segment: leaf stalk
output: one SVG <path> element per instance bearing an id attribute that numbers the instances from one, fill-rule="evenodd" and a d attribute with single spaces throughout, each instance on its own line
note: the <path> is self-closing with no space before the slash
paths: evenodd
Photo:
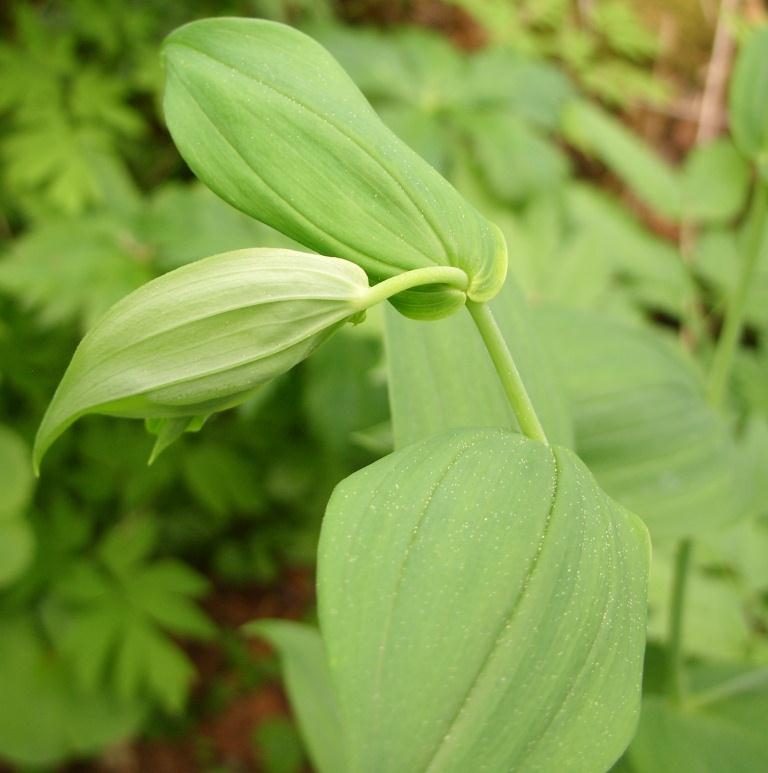
<path id="1" fill-rule="evenodd" d="M 484 303 L 478 303 L 468 300 L 466 305 L 485 344 L 487 350 L 492 360 L 510 405 L 516 417 L 522 432 L 528 437 L 548 445 L 549 443 L 518 369 L 501 331 L 488 305 Z"/>

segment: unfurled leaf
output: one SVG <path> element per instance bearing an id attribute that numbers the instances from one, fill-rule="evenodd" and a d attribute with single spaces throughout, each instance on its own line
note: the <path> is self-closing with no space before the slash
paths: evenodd
<path id="1" fill-rule="evenodd" d="M 332 687 L 324 645 L 318 631 L 308 625 L 282 620 L 258 620 L 248 625 L 245 630 L 249 634 L 264 638 L 276 649 L 282 662 L 285 685 L 307 748 L 318 773 L 343 773 L 347 769 L 344 760 L 343 733 Z"/>
<path id="2" fill-rule="evenodd" d="M 126 701 L 140 696 L 157 700 L 171 713 L 180 710 L 191 684 L 195 669 L 185 654 L 170 638 L 168 633 L 207 640 L 214 631 L 213 625 L 195 603 L 208 586 L 205 579 L 180 562 L 169 559 L 152 562 L 149 556 L 155 534 L 145 518 L 121 522 L 103 538 L 96 551 L 99 560 L 79 559 L 57 575 L 57 582 L 47 603 L 47 631 L 57 651 L 66 657 L 78 685 L 89 691 L 106 681 Z M 125 556 L 118 555 L 122 545 Z"/>
<path id="3" fill-rule="evenodd" d="M 751 35 L 738 55 L 729 91 L 729 111 L 730 125 L 735 144 L 744 155 L 757 164 L 764 176 L 768 173 L 768 27 L 762 27 Z"/>
<path id="4" fill-rule="evenodd" d="M 138 731 L 147 713 L 146 705 L 138 701 L 122 701 L 105 688 L 81 688 L 72 677 L 70 667 L 66 660 L 51 651 L 50 644 L 29 617 L 4 617 L 0 632 L 0 660 L 3 664 L 3 699 L 0 705 L 0 747 L 5 761 L 11 761 L 22 767 L 42 768 L 54 767 L 65 759 L 98 754 L 102 749 L 125 739 Z"/>
<path id="5" fill-rule="evenodd" d="M 388 456 L 341 482 L 331 498 L 320 539 L 318 584 L 320 621 L 344 727 L 348 770 L 464 772 L 474 770 L 595 772 L 607 770 L 631 739 L 638 714 L 645 629 L 645 595 L 649 553 L 647 532 L 639 520 L 607 497 L 578 458 L 565 449 L 545 445 L 502 430 L 466 430 L 434 437 Z"/>
<path id="6" fill-rule="evenodd" d="M 688 218 L 698 221 L 722 222 L 727 221 L 738 215 L 745 205 L 750 179 L 749 169 L 743 158 L 728 139 L 721 139 L 704 146 L 695 148 L 686 159 L 683 171 L 683 209 Z"/>
<path id="7" fill-rule="evenodd" d="M 647 205 L 667 218 L 678 219 L 681 213 L 681 188 L 679 176 L 676 171 L 616 119 L 598 107 L 583 100 L 574 100 L 567 107 L 563 114 L 562 128 L 565 138 L 583 152 L 599 159 L 612 171 Z"/>
<path id="8" fill-rule="evenodd" d="M 481 175 L 493 193 L 501 200 L 516 204 L 529 200 L 531 196 L 543 190 L 552 190 L 562 183 L 568 172 L 567 160 L 559 148 L 518 116 L 497 111 L 489 112 L 475 112 L 466 116 L 465 123 L 469 138 Z"/>
<path id="9" fill-rule="evenodd" d="M 164 107 L 169 129 L 182 155 L 198 177 L 229 203 L 319 252 L 354 261 L 378 280 L 407 270 L 438 265 L 462 268 L 469 278 L 468 296 L 480 302 L 494 296 L 503 282 L 506 270 L 506 248 L 501 234 L 455 191 L 444 179 L 386 128 L 346 73 L 324 48 L 295 29 L 262 20 L 216 19 L 190 23 L 169 35 L 164 48 L 167 76 Z"/>
<path id="10" fill-rule="evenodd" d="M 604 316 L 552 308 L 537 312 L 537 330 L 553 355 L 574 421 L 576 450 L 608 493 L 642 517 L 654 537 L 682 537 L 722 526 L 738 518 L 745 511 L 738 485 L 738 455 L 726 423 L 707 403 L 701 376 L 680 350 L 651 331 L 617 323 Z"/>
<path id="11" fill-rule="evenodd" d="M 185 266 L 153 281 L 121 300 L 88 332 L 75 353 L 39 429 L 35 449 L 36 465 L 52 442 L 78 418 L 90 412 L 137 418 L 173 418 L 203 415 L 243 402 L 259 385 L 283 373 L 307 356 L 340 325 L 364 311 L 368 283 L 364 272 L 353 263 L 333 258 L 281 250 L 255 249 L 222 254 Z"/>

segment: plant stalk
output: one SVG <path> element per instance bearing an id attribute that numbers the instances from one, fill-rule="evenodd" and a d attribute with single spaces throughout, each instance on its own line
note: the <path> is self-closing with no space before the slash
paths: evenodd
<path id="1" fill-rule="evenodd" d="M 676 704 L 681 705 L 685 699 L 686 687 L 684 669 L 684 656 L 682 646 L 685 601 L 686 589 L 693 545 L 692 540 L 686 539 L 679 542 L 675 561 L 669 622 L 669 633 L 667 655 L 667 690 L 670 697 Z"/>
<path id="2" fill-rule="evenodd" d="M 728 303 L 723 327 L 717 342 L 709 374 L 708 387 L 708 399 L 714 407 L 719 408 L 724 400 L 734 358 L 743 332 L 746 309 L 746 303 L 753 281 L 755 270 L 760 261 L 768 252 L 768 197 L 762 185 L 758 181 L 747 231 L 744 238 L 743 261 L 736 285 Z"/>
<path id="3" fill-rule="evenodd" d="M 362 299 L 364 308 L 368 308 L 380 302 L 384 301 L 401 292 L 430 284 L 443 284 L 460 291 L 465 291 L 468 285 L 468 277 L 462 269 L 446 266 L 434 266 L 407 271 L 396 275 L 380 282 L 370 287 Z"/>
<path id="4" fill-rule="evenodd" d="M 523 433 L 530 438 L 548 444 L 547 438 L 504 337 L 489 307 L 484 303 L 478 303 L 468 300 L 466 305 L 484 342 L 499 376 L 502 386 Z"/>

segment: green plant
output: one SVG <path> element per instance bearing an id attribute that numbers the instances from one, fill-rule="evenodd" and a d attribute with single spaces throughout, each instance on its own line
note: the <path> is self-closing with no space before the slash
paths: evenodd
<path id="1" fill-rule="evenodd" d="M 651 642 L 668 642 L 667 654 L 648 648 L 640 731 L 617 768 L 642 773 L 695 763 L 713 769 L 759 770 L 768 753 L 748 716 L 765 711 L 765 646 L 759 623 L 745 628 L 736 614 L 721 638 L 683 636 L 684 600 L 691 594 L 691 622 L 700 627 L 711 613 L 693 600 L 725 598 L 726 608 L 749 604 L 751 618 L 764 620 L 766 580 L 715 530 L 736 521 L 730 538 L 765 546 L 761 491 L 750 490 L 768 446 L 748 388 L 739 397 L 749 404 L 736 434 L 720 410 L 735 364 L 754 355 L 738 351 L 751 275 L 763 265 L 764 197 L 749 168 L 761 165 L 759 143 L 737 141 L 743 160 L 725 142 L 696 155 L 679 177 L 582 106 L 568 115 L 570 137 L 585 136 L 637 193 L 675 217 L 723 228 L 752 200 L 742 231 L 747 256 L 716 347 L 708 390 L 697 367 L 660 335 L 597 315 L 561 310 L 529 310 L 504 270 L 503 242 L 483 217 L 385 131 L 337 66 L 311 41 L 279 25 L 229 20 L 188 25 L 168 39 L 167 117 L 176 141 L 201 178 L 236 206 L 334 258 L 272 249 L 228 253 L 172 272 L 123 300 L 87 333 L 58 392 L 38 437 L 38 457 L 67 425 L 87 412 L 107 412 L 148 418 L 164 446 L 202 416 L 248 399 L 264 379 L 280 374 L 329 336 L 385 299 L 393 301 L 385 316 L 395 453 L 341 482 L 328 506 L 319 551 L 320 634 L 305 625 L 262 621 L 251 630 L 271 641 L 284 659 L 287 687 L 312 759 L 320 771 L 357 770 L 608 769 L 631 739 L 637 714 L 645 617 L 646 533 L 642 524 L 600 489 L 641 515 L 657 547 L 651 578 Z M 568 197 L 610 233 L 637 236 L 591 192 L 576 191 Z M 666 297 L 639 269 L 647 284 L 632 299 L 640 309 Z M 672 311 L 684 313 L 679 291 L 696 292 L 695 278 L 685 277 L 668 295 Z M 529 213 L 544 233 L 557 209 L 546 202 Z M 686 654 L 717 661 L 725 650 L 739 665 L 688 664 Z M 734 95 L 759 81 L 741 64 Z M 759 35 L 741 60 L 759 65 Z M 635 239 L 638 262 L 653 253 L 648 240 Z M 684 539 L 675 558 L 668 539 Z M 695 536 L 701 547 L 692 555 L 688 540 Z M 703 186 L 716 169 L 718 185 Z"/>
<path id="2" fill-rule="evenodd" d="M 226 20 L 194 23 L 175 32 L 166 42 L 166 115 L 176 142 L 195 172 L 229 202 L 333 258 L 265 250 L 225 254 L 170 273 L 120 302 L 87 334 L 57 392 L 36 440 L 36 460 L 75 419 L 91 411 L 160 419 L 182 432 L 190 419 L 243 402 L 259 384 L 297 363 L 338 326 L 386 299 L 414 319 L 438 320 L 468 306 L 520 430 L 460 430 L 408 446 L 340 484 L 327 511 L 319 553 L 320 618 L 351 769 L 385 764 L 391 770 L 420 768 L 463 769 L 472 757 L 493 768 L 570 764 L 580 771 L 607 768 L 629 742 L 639 706 L 648 539 L 641 521 L 605 496 L 582 462 L 567 448 L 550 445 L 512 353 L 487 304 L 505 284 L 506 252 L 500 233 L 421 160 L 387 131 L 334 60 L 313 41 L 285 27 L 263 22 Z M 604 733 L 585 741 L 591 723 L 604 724 Z M 424 723 L 424 732 L 412 736 L 413 723 Z M 540 678 L 552 685 L 541 692 Z"/>
<path id="3" fill-rule="evenodd" d="M 596 0 L 586 3 L 563 0 L 529 0 L 513 3 L 502 0 L 450 0 L 474 17 L 493 41 L 530 55 L 558 58 L 588 91 L 610 104 L 625 106 L 639 100 L 661 104 L 669 98 L 669 90 L 663 82 L 652 77 L 647 67 L 661 54 L 659 36 L 650 27 L 630 0 Z"/>

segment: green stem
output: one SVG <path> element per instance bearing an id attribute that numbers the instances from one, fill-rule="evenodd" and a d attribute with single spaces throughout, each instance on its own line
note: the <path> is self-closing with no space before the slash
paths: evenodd
<path id="1" fill-rule="evenodd" d="M 768 209 L 765 190 L 761 186 L 756 190 L 744 240 L 743 260 L 736 286 L 729 300 L 723 327 L 717 342 L 710 370 L 708 384 L 708 396 L 711 404 L 719 408 L 723 402 L 734 358 L 743 332 L 746 309 L 746 303 L 753 281 L 755 270 L 761 257 L 768 252 Z"/>
<path id="2" fill-rule="evenodd" d="M 546 436 L 506 342 L 488 305 L 468 300 L 466 305 L 484 342 L 499 376 L 503 388 L 523 433 L 530 438 L 548 444 Z"/>
<path id="3" fill-rule="evenodd" d="M 403 272 L 373 285 L 361 298 L 361 308 L 366 309 L 386 300 L 399 293 L 413 288 L 430 284 L 443 284 L 464 292 L 468 285 L 468 277 L 464 271 L 455 267 L 435 266 Z"/>
<path id="4" fill-rule="evenodd" d="M 675 563 L 669 621 L 669 634 L 667 654 L 667 686 L 669 695 L 675 703 L 681 704 L 685 698 L 684 657 L 682 646 L 685 596 L 692 550 L 692 541 L 688 539 L 680 542 L 678 546 Z"/>

